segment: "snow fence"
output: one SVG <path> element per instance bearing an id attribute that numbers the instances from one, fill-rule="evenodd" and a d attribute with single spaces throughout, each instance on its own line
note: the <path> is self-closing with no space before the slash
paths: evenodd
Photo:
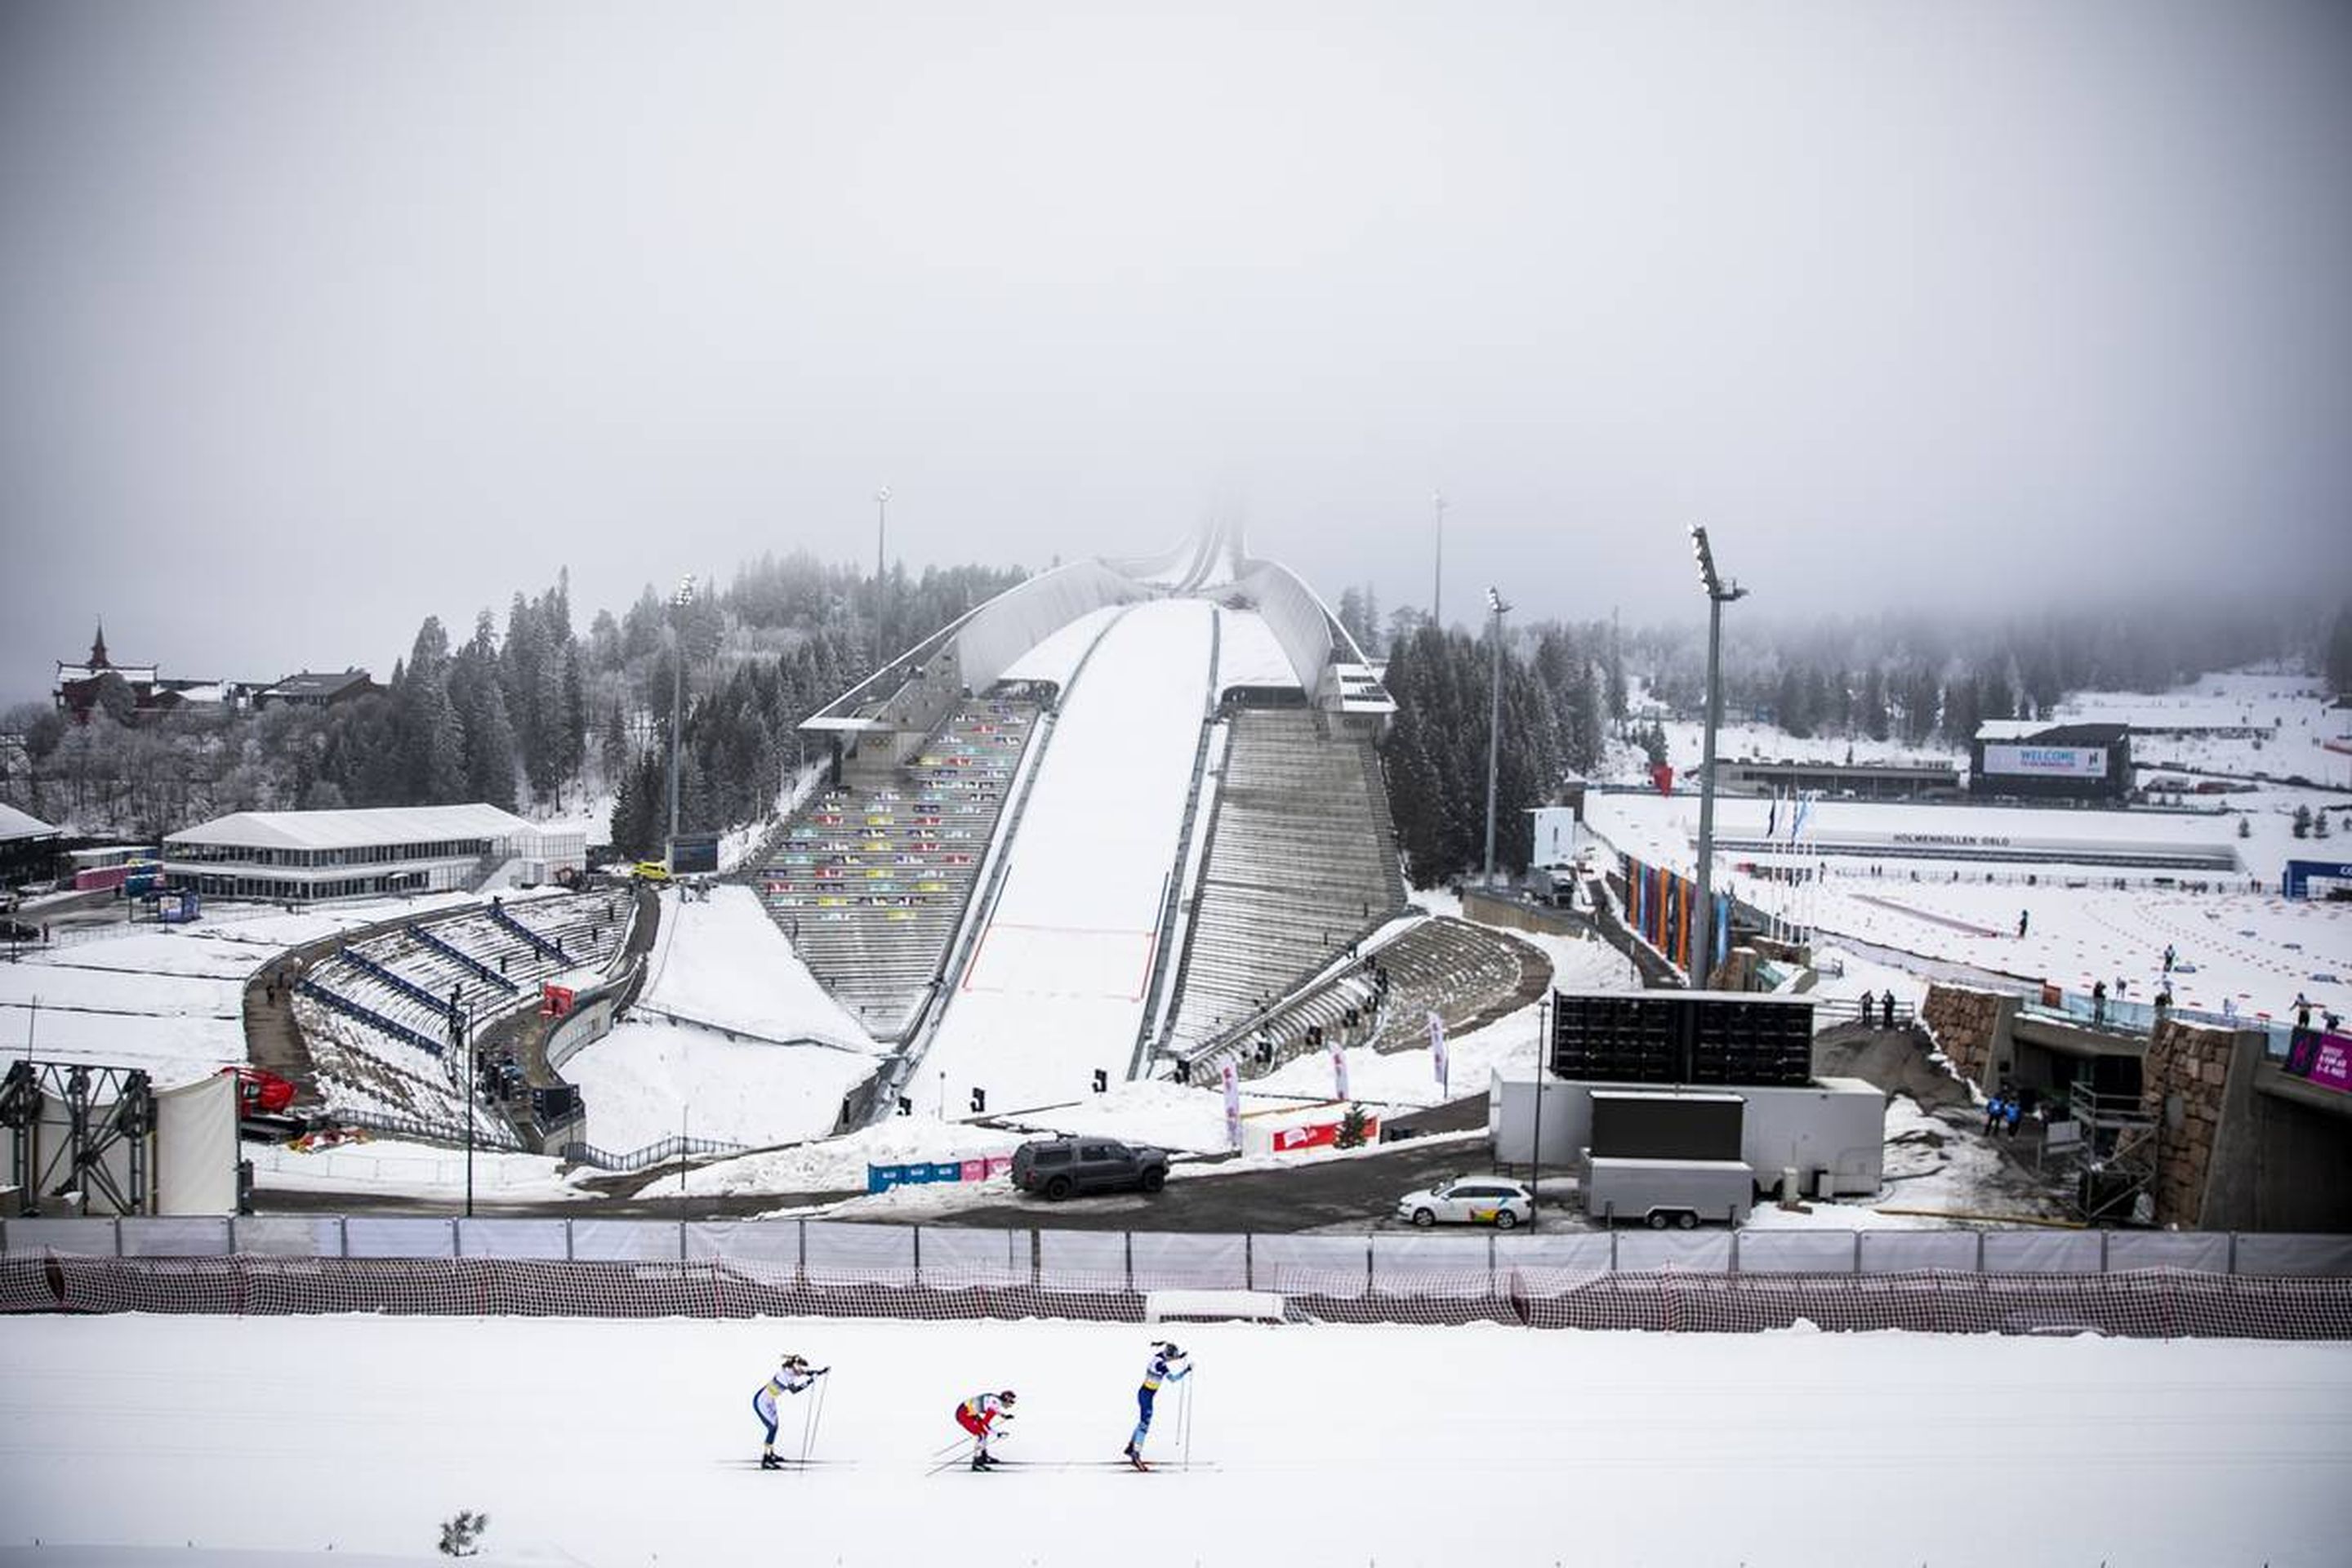
<path id="1" fill-rule="evenodd" d="M 1691 1237 L 1591 1233 L 1543 1237 L 1260 1236 L 996 1230 L 802 1221 L 701 1223 L 332 1215 L 226 1219 L 9 1220 L 0 1231 L 0 1311 L 751 1317 L 1057 1318 L 1142 1322 L 1153 1290 L 1247 1290 L 1280 1294 L 1293 1321 L 1447 1324 L 1486 1321 L 1549 1328 L 1724 1332 L 1793 1328 L 2001 1333 L 2093 1332 L 2134 1337 L 2352 1338 L 2352 1237 L 2121 1232 L 1769 1233 Z"/>

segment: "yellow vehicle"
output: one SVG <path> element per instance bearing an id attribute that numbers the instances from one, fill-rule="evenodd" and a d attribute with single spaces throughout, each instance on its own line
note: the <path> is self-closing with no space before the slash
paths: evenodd
<path id="1" fill-rule="evenodd" d="M 671 872 L 663 863 L 653 861 L 639 861 L 633 867 L 632 876 L 636 879 L 659 886 L 669 884 L 673 879 Z"/>

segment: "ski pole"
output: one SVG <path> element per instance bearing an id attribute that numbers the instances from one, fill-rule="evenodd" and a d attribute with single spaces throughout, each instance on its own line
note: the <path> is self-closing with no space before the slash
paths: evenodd
<path id="1" fill-rule="evenodd" d="M 802 1464 L 807 1463 L 813 1447 L 814 1434 L 819 1425 L 826 1390 L 825 1380 L 821 1376 L 817 1381 L 814 1398 L 804 1412 L 803 1436 L 800 1458 Z"/>
<path id="2" fill-rule="evenodd" d="M 1183 1468 L 1189 1470 L 1191 1467 L 1192 1417 L 1192 1382 L 1197 1371 L 1184 1379 L 1182 1393 L 1183 1396 L 1180 1416 L 1180 1426 L 1182 1444 Z"/>

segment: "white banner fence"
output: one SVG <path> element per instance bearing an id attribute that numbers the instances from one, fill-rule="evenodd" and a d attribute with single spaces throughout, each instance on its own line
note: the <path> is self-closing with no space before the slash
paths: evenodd
<path id="1" fill-rule="evenodd" d="M 688 1222 L 593 1218 L 481 1218 L 355 1215 L 0 1219 L 0 1257 L 224 1258 L 237 1255 L 315 1258 L 747 1263 L 782 1269 L 814 1285 L 1024 1286 L 1047 1291 L 1255 1290 L 1320 1296 L 1507 1293 L 1516 1277 L 1676 1271 L 1724 1275 L 1879 1276 L 1928 1271 L 2005 1276 L 2116 1274 L 2157 1269 L 2249 1277 L 2352 1278 L 2352 1236 L 2102 1230 L 1582 1232 L 1440 1235 L 1395 1231 L 1336 1236 L 989 1229 L 799 1219 Z"/>

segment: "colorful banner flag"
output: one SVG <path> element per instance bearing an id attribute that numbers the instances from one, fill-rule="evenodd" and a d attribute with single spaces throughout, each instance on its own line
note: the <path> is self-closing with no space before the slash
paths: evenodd
<path id="1" fill-rule="evenodd" d="M 1336 1099 L 1344 1101 L 1349 1099 L 1348 1070 L 1345 1047 L 1336 1045 L 1331 1049 L 1331 1058 L 1334 1075 Z"/>
<path id="2" fill-rule="evenodd" d="M 1234 1063 L 1228 1061 L 1222 1065 L 1221 1074 L 1227 1136 L 1230 1148 L 1238 1152 L 1242 1146 L 1242 1136 L 1237 1069 Z"/>
<path id="3" fill-rule="evenodd" d="M 1426 1016 L 1426 1024 L 1431 1045 L 1434 1074 L 1442 1093 L 1445 1091 L 1449 1079 L 1449 1064 L 1444 1026 L 1441 1016 L 1434 1010 L 1429 1010 Z"/>

